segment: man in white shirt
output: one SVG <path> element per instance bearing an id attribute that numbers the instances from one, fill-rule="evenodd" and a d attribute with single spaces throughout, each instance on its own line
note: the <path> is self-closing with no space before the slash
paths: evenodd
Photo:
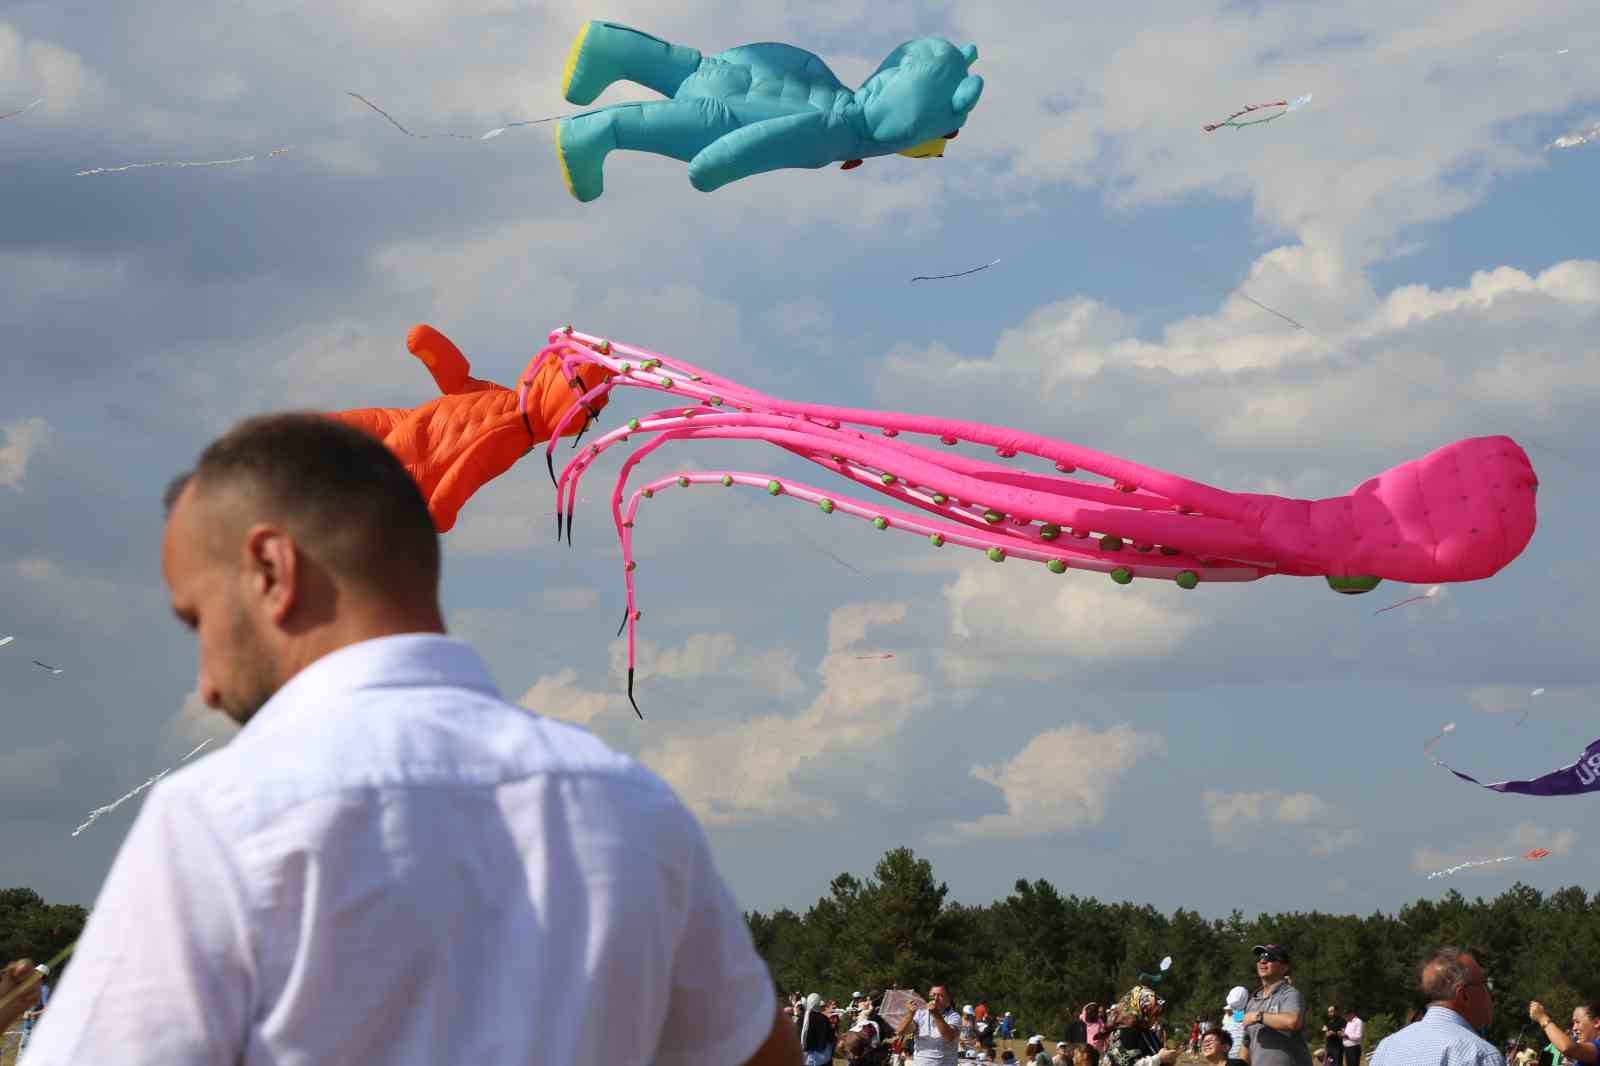
<path id="1" fill-rule="evenodd" d="M 438 539 L 417 485 L 379 441 L 321 416 L 280 415 L 246 421 L 206 449 L 193 472 L 172 487 L 161 561 L 177 616 L 198 634 L 200 696 L 244 726 L 230 745 L 169 776 L 153 789 L 112 867 L 68 969 L 24 1059 L 28 1066 L 79 1063 L 244 1066 L 297 1062 L 399 1064 L 598 1062 L 621 1064 L 784 1063 L 800 1060 L 792 1026 L 781 1023 L 770 978 L 694 819 L 661 780 L 583 731 L 507 704 L 471 647 L 442 635 Z"/>
<path id="2" fill-rule="evenodd" d="M 912 1062 L 915 1066 L 956 1066 L 959 1054 L 959 1028 L 962 1018 L 954 1009 L 946 989 L 942 985 L 930 988 L 926 1006 L 908 1014 L 896 1032 L 896 1036 L 915 1035 L 915 1044 Z"/>
<path id="3" fill-rule="evenodd" d="M 1364 1036 L 1364 1023 L 1353 1008 L 1348 1015 L 1342 1035 L 1343 1052 L 1342 1057 L 1344 1066 L 1361 1066 L 1362 1044 Z"/>

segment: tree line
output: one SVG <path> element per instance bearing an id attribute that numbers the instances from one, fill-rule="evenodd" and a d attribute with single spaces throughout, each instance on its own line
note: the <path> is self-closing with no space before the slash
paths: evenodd
<path id="1" fill-rule="evenodd" d="M 1491 900 L 1468 900 L 1454 890 L 1440 900 L 1417 900 L 1393 914 L 1349 915 L 1291 912 L 1246 919 L 1239 911 L 1217 920 L 1181 908 L 1168 916 L 1150 906 L 1063 895 L 1046 880 L 1017 880 L 1010 896 L 983 907 L 947 901 L 947 886 L 909 848 L 889 850 L 867 879 L 843 872 L 803 915 L 788 909 L 746 913 L 747 923 L 781 993 L 818 991 L 845 1001 L 852 991 L 947 984 L 960 1004 L 986 999 L 993 1011 L 1012 1010 L 1025 1033 L 1037 1031 L 1057 1040 L 1085 1002 L 1112 1002 L 1169 954 L 1175 963 L 1157 987 L 1168 1004 L 1169 1027 L 1186 1029 L 1192 1019 L 1217 1019 L 1230 987 L 1256 988 L 1253 944 L 1282 943 L 1293 955 L 1293 978 L 1313 1013 L 1307 1037 L 1320 1044 L 1319 1017 L 1329 1003 L 1362 1013 L 1369 1049 L 1423 1005 L 1417 986 L 1417 964 L 1431 948 L 1452 943 L 1473 951 L 1491 981 L 1496 1012 L 1487 1036 L 1499 1042 L 1537 1036 L 1526 1015 L 1528 1000 L 1540 998 L 1557 1018 L 1600 988 L 1592 968 L 1600 953 L 1600 914 L 1581 887 L 1568 887 L 1545 895 L 1519 882 Z"/>

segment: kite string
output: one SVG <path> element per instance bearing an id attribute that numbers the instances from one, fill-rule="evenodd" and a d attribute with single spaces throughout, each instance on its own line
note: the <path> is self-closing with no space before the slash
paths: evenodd
<path id="1" fill-rule="evenodd" d="M 77 837 L 102 815 L 110 813 L 124 803 L 152 786 L 175 768 L 209 745 L 212 741 L 208 739 L 196 747 L 171 767 L 155 775 L 142 784 L 110 804 L 97 808 L 90 812 L 88 819 L 71 833 L 71 837 Z"/>

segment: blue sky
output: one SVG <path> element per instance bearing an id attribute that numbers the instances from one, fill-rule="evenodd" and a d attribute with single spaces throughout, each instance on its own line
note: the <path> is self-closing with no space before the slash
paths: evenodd
<path id="1" fill-rule="evenodd" d="M 1475 790 L 1429 765 L 1420 748 L 1448 720 L 1459 726 L 1438 751 L 1484 779 L 1534 774 L 1571 760 L 1597 732 L 1593 463 L 1600 452 L 1598 145 L 1546 152 L 1547 141 L 1600 119 L 1595 21 L 1582 2 L 1325 5 L 1156 1 L 1074 12 L 1053 3 L 844 2 L 812 10 L 766 2 L 583 6 L 491 0 L 217 5 L 157 0 L 134 13 L 23 2 L 0 14 L 0 113 L 43 95 L 45 104 L 0 126 L 0 325 L 9 337 L 0 396 L 0 548 L 0 692 L 10 744 L 0 756 L 0 840 L 10 877 L 57 899 L 89 903 L 137 807 L 130 803 L 74 839 L 72 827 L 219 728 L 193 701 L 194 648 L 169 616 L 157 566 L 161 488 L 217 431 L 259 410 L 420 404 L 432 385 L 402 346 L 409 325 L 426 320 L 460 343 L 479 375 L 509 381 L 549 329 L 565 323 L 683 357 L 780 396 L 975 418 L 1045 433 L 1238 490 L 1321 498 L 1460 437 L 1507 432 L 1526 446 L 1541 479 L 1539 529 L 1525 554 L 1498 576 L 1377 616 L 1416 587 L 1338 598 L 1319 581 L 1285 578 L 1191 592 L 942 553 L 756 494 L 661 495 L 639 523 L 642 724 L 620 696 L 620 559 L 597 506 L 580 509 L 575 547 L 556 546 L 543 463 L 528 460 L 473 499 L 448 537 L 444 597 L 453 630 L 481 648 L 508 697 L 584 724 L 662 773 L 706 821 L 722 867 L 746 908 L 801 906 L 901 843 L 929 857 L 959 900 L 989 901 L 1020 877 L 1046 877 L 1067 891 L 1204 911 L 1384 910 L 1449 887 L 1491 895 L 1517 876 L 1539 887 L 1586 882 L 1584 800 L 1531 800 Z M 416 131 L 473 133 L 562 111 L 558 67 L 572 33 L 589 17 L 607 17 L 708 51 L 776 39 L 814 50 L 855 84 L 898 42 L 925 32 L 979 45 L 985 96 L 944 159 L 767 175 L 701 195 L 673 160 L 618 153 L 596 203 L 566 198 L 544 126 L 481 142 L 409 140 L 345 93 L 362 92 Z M 697 444 L 652 458 L 649 472 L 709 466 L 791 470 L 760 447 Z M 1249 102 L 1306 93 L 1311 105 L 1269 126 L 1204 134 L 1199 127 Z M 74 173 L 141 161 L 225 159 L 283 146 L 294 151 L 230 167 Z M 1549 859 L 1428 881 L 1427 870 L 1537 846 Z M 995 268 L 957 281 L 909 282 L 998 259 Z M 608 420 L 651 409 L 644 398 L 621 394 Z M 618 460 L 608 458 L 583 493 L 600 499 Z M 1240 291 L 1298 320 L 1301 331 L 1246 301 Z"/>

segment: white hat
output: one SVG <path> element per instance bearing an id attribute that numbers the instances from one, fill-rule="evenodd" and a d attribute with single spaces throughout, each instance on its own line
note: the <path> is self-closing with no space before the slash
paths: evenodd
<path id="1" fill-rule="evenodd" d="M 863 997 L 863 992 L 857 991 L 852 993 L 853 998 L 857 998 L 858 999 Z"/>
<path id="2" fill-rule="evenodd" d="M 1036 1034 L 1030 1037 L 1027 1042 L 1029 1045 L 1036 1044 L 1043 1045 L 1044 1041 L 1044 1036 Z"/>
<path id="3" fill-rule="evenodd" d="M 1012 1016 L 1012 1012 L 1008 1011 L 1004 1012 L 1004 1017 L 1010 1017 Z"/>
<path id="4" fill-rule="evenodd" d="M 1226 1008 L 1234 1011 L 1242 1009 L 1246 1006 L 1250 998 L 1248 990 L 1242 986 L 1236 986 L 1228 993 L 1225 1003 Z"/>
<path id="5" fill-rule="evenodd" d="M 35 971 L 45 976 L 49 976 L 51 972 L 47 964 L 40 964 L 35 967 Z"/>
<path id="6" fill-rule="evenodd" d="M 1055 1044 L 1057 1048 L 1066 1048 L 1068 1045 L 1066 1041 L 1059 1041 Z"/>

